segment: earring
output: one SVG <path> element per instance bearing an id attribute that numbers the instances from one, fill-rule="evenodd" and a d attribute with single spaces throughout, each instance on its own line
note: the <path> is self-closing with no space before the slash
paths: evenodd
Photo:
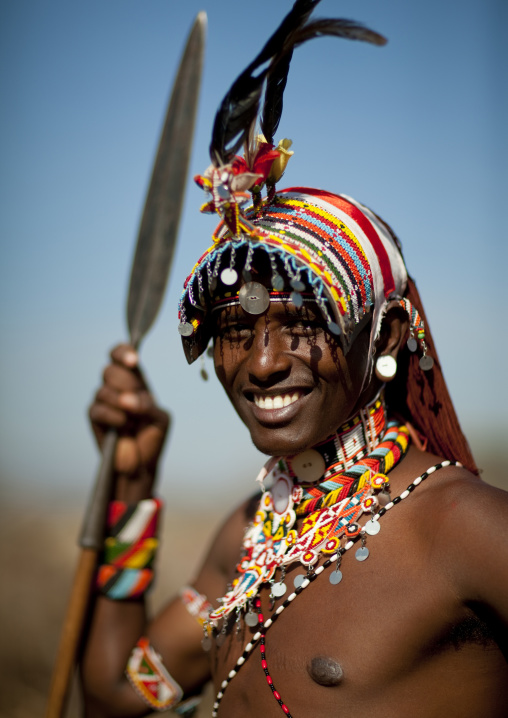
<path id="1" fill-rule="evenodd" d="M 422 351 L 422 355 L 419 361 L 420 368 L 424 371 L 428 371 L 433 367 L 434 361 L 432 357 L 426 353 L 428 349 L 425 340 L 425 330 L 424 323 L 416 309 L 408 299 L 404 298 L 398 301 L 408 315 L 410 322 L 410 326 L 409 331 L 410 335 L 407 344 L 409 351 L 413 353 L 417 351 L 419 343 Z"/>
<path id="2" fill-rule="evenodd" d="M 397 369 L 397 361 L 393 356 L 389 355 L 382 355 L 377 358 L 375 367 L 375 371 L 376 375 L 380 380 L 384 382 L 391 381 L 395 376 Z"/>

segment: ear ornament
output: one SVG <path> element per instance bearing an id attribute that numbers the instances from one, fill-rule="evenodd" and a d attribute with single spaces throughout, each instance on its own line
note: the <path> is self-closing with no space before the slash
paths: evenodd
<path id="1" fill-rule="evenodd" d="M 376 376 L 383 382 L 391 381 L 395 376 L 397 369 L 397 361 L 392 355 L 381 355 L 376 359 L 375 370 Z"/>

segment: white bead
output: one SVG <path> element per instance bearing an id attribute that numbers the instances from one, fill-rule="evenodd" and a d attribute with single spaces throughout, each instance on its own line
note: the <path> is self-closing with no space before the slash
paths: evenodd
<path id="1" fill-rule="evenodd" d="M 400 494 L 400 498 L 403 499 L 407 498 L 410 494 L 410 491 L 406 490 Z"/>
<path id="2" fill-rule="evenodd" d="M 220 691 L 217 695 L 217 699 L 219 699 L 220 700 L 223 696 L 224 695 L 222 691 Z"/>
<path id="3" fill-rule="evenodd" d="M 296 598 L 297 594 L 295 593 L 293 593 L 289 595 L 287 599 L 288 602 L 292 601 Z"/>
<path id="4" fill-rule="evenodd" d="M 315 570 L 315 574 L 318 575 L 324 570 L 324 566 L 322 565 Z"/>
<path id="5" fill-rule="evenodd" d="M 253 645 L 250 641 L 246 646 L 244 650 L 247 652 L 250 652 L 252 650 L 253 646 Z"/>
<path id="6" fill-rule="evenodd" d="M 261 633 L 259 632 L 257 632 L 253 637 L 252 641 L 255 642 L 257 642 L 261 637 Z"/>
<path id="7" fill-rule="evenodd" d="M 228 676 L 230 679 L 234 678 L 235 674 L 236 676 L 236 672 L 235 670 L 231 670 L 228 675 Z"/>
<path id="8" fill-rule="evenodd" d="M 273 622 L 273 620 L 272 619 L 268 619 L 264 624 L 264 627 L 268 629 Z"/>
<path id="9" fill-rule="evenodd" d="M 344 548 L 346 549 L 344 550 L 349 550 L 354 544 L 354 542 L 350 540 L 350 541 L 347 542 Z"/>
<path id="10" fill-rule="evenodd" d="M 238 659 L 237 664 L 237 665 L 241 666 L 245 662 L 245 658 L 246 657 L 242 656 Z"/>
<path id="11" fill-rule="evenodd" d="M 429 474 L 433 473 L 436 469 L 436 468 L 437 467 L 433 466 L 429 468 L 426 473 Z M 443 461 L 443 467 L 444 465 L 445 461 L 444 463 Z"/>
<path id="12" fill-rule="evenodd" d="M 227 687 L 228 683 L 228 681 L 226 680 L 224 680 L 221 685 L 221 688 L 225 689 Z"/>
<path id="13" fill-rule="evenodd" d="M 302 582 L 301 587 L 302 589 L 306 588 L 309 584 L 310 582 L 308 578 L 305 578 Z"/>
<path id="14" fill-rule="evenodd" d="M 414 480 L 413 483 L 414 486 L 418 486 L 422 481 L 422 477 L 420 476 Z"/>
<path id="15" fill-rule="evenodd" d="M 284 609 L 284 606 L 282 605 L 278 607 L 275 612 L 277 615 L 281 615 L 279 614 L 282 613 Z"/>
<path id="16" fill-rule="evenodd" d="M 392 502 L 390 502 L 384 507 L 386 511 L 390 509 L 394 506 L 394 503 Z"/>

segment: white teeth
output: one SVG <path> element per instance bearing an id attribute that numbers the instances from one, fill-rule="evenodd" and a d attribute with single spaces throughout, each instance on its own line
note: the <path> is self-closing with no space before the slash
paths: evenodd
<path id="1" fill-rule="evenodd" d="M 297 401 L 301 397 L 301 392 L 295 392 L 291 394 L 278 395 L 274 396 L 266 396 L 254 395 L 254 401 L 257 407 L 269 410 L 283 408 Z"/>

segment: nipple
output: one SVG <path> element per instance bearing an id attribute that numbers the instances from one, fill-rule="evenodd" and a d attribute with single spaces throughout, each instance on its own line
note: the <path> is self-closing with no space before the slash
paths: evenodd
<path id="1" fill-rule="evenodd" d="M 307 668 L 310 677 L 317 683 L 324 686 L 335 686 L 339 684 L 343 677 L 343 670 L 338 662 L 328 657 L 314 657 Z"/>

